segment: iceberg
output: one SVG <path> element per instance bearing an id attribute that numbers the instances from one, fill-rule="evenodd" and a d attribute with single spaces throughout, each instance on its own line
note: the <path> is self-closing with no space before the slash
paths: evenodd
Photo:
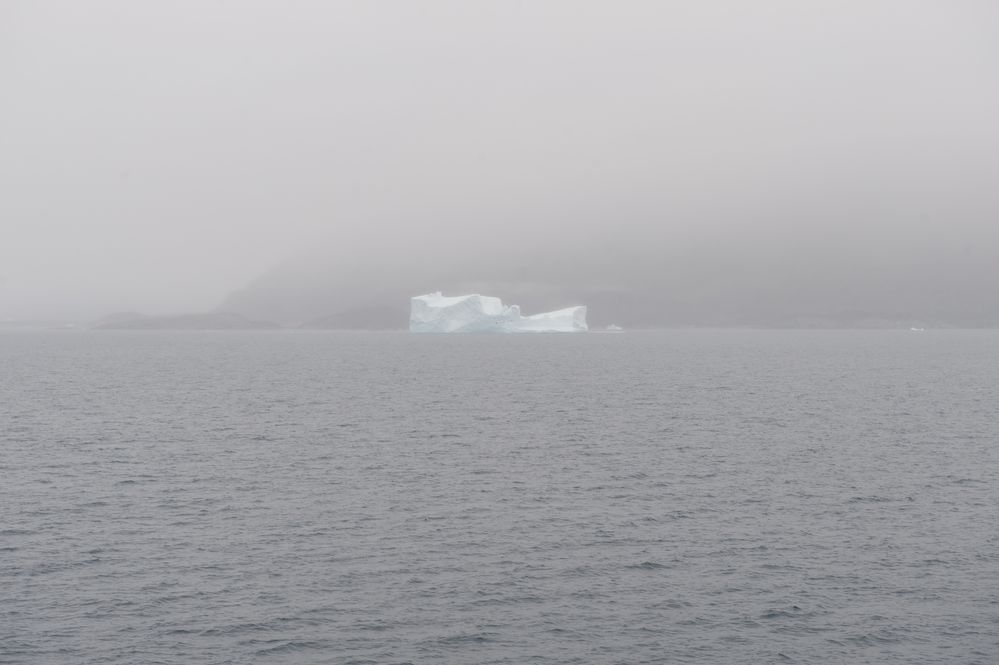
<path id="1" fill-rule="evenodd" d="M 500 298 L 476 294 L 448 297 L 439 292 L 412 297 L 409 331 L 414 333 L 557 332 L 584 332 L 588 330 L 586 322 L 586 306 L 578 306 L 527 316 L 522 315 L 518 305 L 504 306 Z"/>

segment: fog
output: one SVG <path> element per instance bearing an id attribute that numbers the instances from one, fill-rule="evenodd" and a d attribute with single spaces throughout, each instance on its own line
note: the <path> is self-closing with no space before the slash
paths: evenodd
<path id="1" fill-rule="evenodd" d="M 593 2 L 585 0 L 534 2 L 133 2 L 10 0 L 0 4 L 0 319 L 92 319 L 120 309 L 169 314 L 243 303 L 248 313 L 295 323 L 336 310 L 359 305 L 344 293 L 408 293 L 423 288 L 512 284 L 507 295 L 529 296 L 532 288 L 582 296 L 607 290 L 615 303 L 667 288 L 666 306 L 687 308 L 689 322 L 747 322 L 746 309 L 770 307 L 818 316 L 824 308 L 878 308 L 891 299 L 925 315 L 942 303 L 965 302 L 968 309 L 999 308 L 999 190 L 999 6 L 991 2 Z M 739 303 L 730 321 L 704 318 L 704 310 Z"/>

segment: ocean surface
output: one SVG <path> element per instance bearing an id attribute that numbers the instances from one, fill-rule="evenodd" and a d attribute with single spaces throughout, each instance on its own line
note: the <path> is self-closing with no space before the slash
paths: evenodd
<path id="1" fill-rule="evenodd" d="M 412 336 L 405 333 L 24 331 L 0 333 L 0 663 L 289 663 L 541 663 L 999 663 L 999 331 L 683 331 L 582 335 Z"/>

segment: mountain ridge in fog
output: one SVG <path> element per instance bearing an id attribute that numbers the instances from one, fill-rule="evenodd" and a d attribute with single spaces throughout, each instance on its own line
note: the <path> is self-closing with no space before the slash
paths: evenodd
<path id="1" fill-rule="evenodd" d="M 225 299 L 218 308 L 251 318 L 276 321 L 284 325 L 323 328 L 405 328 L 410 296 L 437 290 L 450 294 L 477 292 L 498 296 L 530 313 L 585 303 L 594 326 L 615 323 L 631 327 L 719 326 L 806 327 L 905 327 L 918 324 L 939 327 L 999 327 L 999 258 L 995 233 L 980 231 L 948 244 L 932 241 L 917 252 L 908 246 L 902 254 L 866 251 L 861 243 L 851 248 L 844 238 L 834 250 L 818 242 L 780 245 L 773 239 L 761 241 L 748 236 L 687 243 L 657 251 L 651 241 L 631 247 L 612 243 L 560 254 L 555 248 L 459 252 L 452 256 L 379 257 L 377 253 L 360 252 L 363 262 L 318 253 L 280 264 Z"/>
<path id="2" fill-rule="evenodd" d="M 999 4 L 973 0 L 942 3 L 703 0 L 695 3 L 577 0 L 294 3 L 294 10 L 274 1 L 136 3 L 123 0 L 18 0 L 0 4 L 0 320 L 84 320 L 129 309 L 159 315 L 220 309 L 295 326 L 403 328 L 409 296 L 429 291 L 493 293 L 532 312 L 583 302 L 595 320 L 631 325 L 885 325 L 912 320 L 949 325 L 993 325 L 999 221 L 999 44 L 994 34 Z"/>

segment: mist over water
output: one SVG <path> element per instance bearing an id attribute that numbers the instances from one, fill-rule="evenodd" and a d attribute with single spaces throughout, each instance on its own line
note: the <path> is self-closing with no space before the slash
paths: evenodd
<path id="1" fill-rule="evenodd" d="M 89 321 L 119 311 L 173 314 L 239 306 L 242 314 L 293 325 L 349 312 L 375 300 L 381 308 L 428 290 L 489 287 L 506 300 L 549 308 L 548 294 L 587 297 L 625 325 L 748 325 L 820 318 L 839 326 L 867 318 L 936 320 L 951 325 L 999 325 L 995 318 L 999 160 L 999 44 L 990 30 L 999 18 L 995 4 L 970 0 L 934 3 L 883 0 L 817 5 L 775 0 L 763 6 L 732 0 L 712 0 L 692 4 L 555 0 L 527 3 L 430 0 L 405 5 L 363 2 L 134 2 L 5 1 L 0 14 L 0 318 Z M 655 298 L 655 318 L 638 308 Z"/>
<path id="2" fill-rule="evenodd" d="M 998 651 L 999 534 L 995 531 L 999 357 L 995 332 L 678 331 L 616 335 L 522 336 L 421 336 L 387 333 L 0 333 L 3 477 L 0 487 L 0 657 L 10 663 L 345 663 L 379 662 L 503 663 L 768 662 L 990 663 Z"/>

